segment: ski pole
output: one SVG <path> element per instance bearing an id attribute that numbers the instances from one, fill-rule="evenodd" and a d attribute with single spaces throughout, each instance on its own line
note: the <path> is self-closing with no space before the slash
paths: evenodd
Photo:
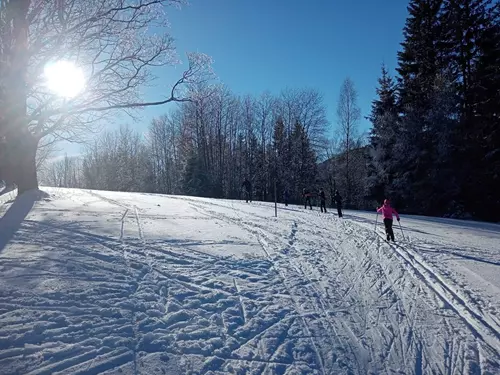
<path id="1" fill-rule="evenodd" d="M 397 222 L 399 223 L 402 234 L 403 239 L 404 241 L 404 235 L 400 221 Z"/>
<path id="2" fill-rule="evenodd" d="M 378 217 L 379 213 L 377 211 L 376 218 L 375 227 L 374 231 L 376 232 L 377 223 L 378 221 Z"/>

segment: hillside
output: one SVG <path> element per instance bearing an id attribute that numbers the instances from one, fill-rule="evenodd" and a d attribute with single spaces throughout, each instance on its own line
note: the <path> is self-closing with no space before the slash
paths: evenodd
<path id="1" fill-rule="evenodd" d="M 375 213 L 348 211 L 343 219 L 298 207 L 280 205 L 277 219 L 272 204 L 171 196 L 44 188 L 46 195 L 27 194 L 13 202 L 2 196 L 0 231 L 0 363 L 1 374 L 392 374 L 491 374 L 500 373 L 500 229 L 498 225 L 419 217 L 402 217 L 402 231 L 396 226 L 396 244 L 385 242 L 380 223 L 375 233 Z"/>

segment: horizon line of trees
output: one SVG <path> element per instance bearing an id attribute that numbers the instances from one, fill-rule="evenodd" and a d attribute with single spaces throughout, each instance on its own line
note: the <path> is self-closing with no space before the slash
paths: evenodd
<path id="1" fill-rule="evenodd" d="M 61 161 L 46 170 L 52 185 L 196 195 L 225 198 L 240 198 L 242 180 L 247 177 L 252 181 L 255 199 L 273 200 L 273 185 L 276 178 L 279 199 L 284 189 L 289 190 L 292 201 L 301 201 L 302 188 L 313 190 L 321 186 L 331 194 L 337 189 L 341 191 L 349 208 L 370 208 L 385 198 L 390 198 L 402 213 L 449 216 L 500 221 L 500 3 L 489 0 L 410 0 L 395 77 L 383 65 L 376 96 L 368 117 L 373 125 L 367 143 L 358 130 L 360 111 L 353 82 L 348 79 L 342 85 L 337 106 L 337 129 L 335 134 L 327 134 L 326 110 L 321 95 L 313 89 L 285 90 L 278 96 L 238 97 L 222 86 L 194 85 L 187 96 L 195 100 L 180 104 L 177 110 L 153 121 L 145 139 L 126 128 L 106 135 L 87 147 L 82 159 Z"/>
<path id="2" fill-rule="evenodd" d="M 192 195 L 219 198 L 242 198 L 242 182 L 247 178 L 252 182 L 254 200 L 274 201 L 274 183 L 276 178 L 278 200 L 282 201 L 284 190 L 288 191 L 291 202 L 301 202 L 303 189 L 314 190 L 329 186 L 341 189 L 344 185 L 343 177 L 351 179 L 352 172 L 340 175 L 331 169 L 318 174 L 318 161 L 324 160 L 338 152 L 327 141 L 328 122 L 322 96 L 314 89 L 286 89 L 276 96 L 266 93 L 256 97 L 234 95 L 227 87 L 202 85 L 195 88 L 198 100 L 180 104 L 176 110 L 153 120 L 144 137 L 129 127 L 123 126 L 117 130 L 103 133 L 91 144 L 87 145 L 79 158 L 64 158 L 41 170 L 40 174 L 42 183 L 54 186 L 109 190 Z M 348 142 L 343 142 L 336 149 L 347 143 L 351 149 L 362 144 L 360 138 L 354 139 L 356 120 L 349 124 L 351 131 Z M 357 183 L 352 183 L 353 202 L 362 199 L 363 189 L 355 188 Z M 349 105 L 355 104 L 356 94 L 352 82 L 347 80 L 351 93 Z M 356 161 L 364 163 L 360 158 L 352 158 L 350 169 L 356 170 Z"/>

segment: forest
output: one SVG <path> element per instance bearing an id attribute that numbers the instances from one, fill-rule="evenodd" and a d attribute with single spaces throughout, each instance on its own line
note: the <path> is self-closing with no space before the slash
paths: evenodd
<path id="1" fill-rule="evenodd" d="M 254 200 L 274 201 L 274 186 L 276 182 L 277 201 L 282 201 L 283 190 L 289 190 L 293 202 L 302 203 L 301 192 L 305 188 L 315 192 L 322 186 L 330 197 L 339 189 L 347 208 L 372 209 L 386 197 L 403 213 L 500 221 L 500 6 L 498 2 L 483 0 L 412 0 L 403 33 L 403 41 L 397 55 L 397 65 L 394 76 L 382 65 L 375 98 L 368 116 L 372 124 L 369 134 L 362 134 L 359 129 L 361 115 L 354 81 L 347 78 L 340 89 L 336 104 L 336 118 L 329 124 L 322 94 L 311 88 L 285 89 L 279 94 L 264 93 L 258 97 L 236 95 L 223 85 L 198 84 L 190 86 L 192 100 L 178 104 L 174 110 L 152 121 L 146 133 L 141 134 L 126 126 L 100 135 L 78 158 L 66 157 L 39 169 L 41 183 L 57 186 L 170 194 L 183 194 L 207 197 L 242 199 L 242 182 L 246 178 L 252 181 Z"/>
<path id="2" fill-rule="evenodd" d="M 254 200 L 274 201 L 274 183 L 280 202 L 285 189 L 289 191 L 292 202 L 300 202 L 303 188 L 315 191 L 323 184 L 331 182 L 331 189 L 343 187 L 339 172 L 344 170 L 343 163 L 336 168 L 325 168 L 325 163 L 319 164 L 320 159 L 327 160 L 337 154 L 338 148 L 327 144 L 326 135 L 328 123 L 322 96 L 313 89 L 286 89 L 277 97 L 265 92 L 257 98 L 249 96 L 239 97 L 233 94 L 224 86 L 197 87 L 198 102 L 183 103 L 172 113 L 153 120 L 144 136 L 126 126 L 112 132 L 106 132 L 85 148 L 83 155 L 77 158 L 65 157 L 42 171 L 41 178 L 45 183 L 56 186 L 75 187 L 123 191 L 138 191 L 168 194 L 183 194 L 207 197 L 239 199 L 243 198 L 242 183 L 246 177 L 251 181 Z M 350 122 L 349 150 L 362 146 L 362 137 L 354 138 L 356 121 Z M 356 161 L 361 162 L 360 158 L 353 157 L 351 163 L 353 180 Z M 351 82 L 346 80 L 345 90 L 355 90 Z M 362 195 L 361 188 L 358 192 L 353 188 L 353 195 Z M 350 100 L 355 100 L 356 92 L 352 91 Z M 354 116 L 359 116 L 358 108 Z"/>

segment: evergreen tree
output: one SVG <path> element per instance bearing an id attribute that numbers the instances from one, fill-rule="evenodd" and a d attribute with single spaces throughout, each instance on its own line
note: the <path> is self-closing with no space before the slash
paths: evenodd
<path id="1" fill-rule="evenodd" d="M 296 122 L 291 134 L 290 135 L 290 157 L 291 163 L 290 168 L 294 190 L 293 191 L 295 197 L 300 198 L 303 188 L 311 189 L 316 186 L 312 186 L 315 182 L 317 173 L 316 156 L 312 148 L 311 143 L 303 125 L 298 122 Z"/>
<path id="2" fill-rule="evenodd" d="M 399 66 L 397 70 L 399 74 L 399 104 L 401 109 L 400 124 L 398 135 L 394 149 L 395 153 L 398 157 L 392 187 L 402 199 L 398 207 L 405 207 L 412 212 L 421 212 L 422 207 L 421 202 L 426 199 L 429 193 L 430 177 L 429 171 L 432 167 L 433 159 L 433 152 L 428 148 L 432 141 L 436 130 L 430 116 L 433 106 L 434 91 L 436 87 L 436 82 L 446 71 L 446 60 L 441 50 L 443 38 L 443 28 L 440 22 L 442 13 L 442 0 L 412 0 L 409 5 L 409 13 L 404 30 L 405 39 L 402 44 L 402 50 L 398 55 Z"/>
<path id="3" fill-rule="evenodd" d="M 491 210 L 481 207 L 498 207 L 499 171 L 498 146 L 499 64 L 500 60 L 499 5 L 487 0 L 412 0 L 409 6 L 409 14 L 404 31 L 405 38 L 399 57 L 399 81 L 400 127 L 393 151 L 398 156 L 392 187 L 400 192 L 406 207 L 411 211 L 429 214 L 440 214 L 460 210 L 468 212 L 477 217 L 492 219 Z M 377 144 L 377 138 L 373 138 L 371 144 Z"/>
<path id="4" fill-rule="evenodd" d="M 381 75 L 378 81 L 380 86 L 376 89 L 378 98 L 373 101 L 371 113 L 369 119 L 373 125 L 370 136 L 370 157 L 368 161 L 368 196 L 380 202 L 386 197 L 390 195 L 390 188 L 393 178 L 395 161 L 394 146 L 399 125 L 397 105 L 396 89 L 394 81 L 387 71 L 386 67 L 383 64 Z"/>
<path id="5" fill-rule="evenodd" d="M 444 60 L 439 51 L 442 38 L 442 28 L 439 20 L 442 0 L 411 0 L 408 9 L 409 14 L 403 32 L 404 40 L 402 44 L 402 51 L 398 52 L 399 95 L 401 107 L 404 111 L 406 106 L 411 105 L 414 109 L 425 110 L 430 104 L 430 94 L 434 85 L 435 77 L 440 73 L 443 66 Z"/>
<path id="6" fill-rule="evenodd" d="M 461 124 L 458 140 L 459 144 L 457 160 L 461 163 L 462 178 L 461 185 L 463 186 L 462 201 L 468 211 L 475 216 L 490 220 L 500 220 L 500 197 L 498 193 L 500 189 L 500 68 L 500 2 L 490 7 L 490 2 L 486 2 L 486 9 L 481 19 L 482 26 L 475 42 L 476 52 L 478 56 L 474 64 L 474 70 L 471 80 L 469 99 L 471 103 L 471 118 Z"/>
<path id="7" fill-rule="evenodd" d="M 474 71 L 482 52 L 480 46 L 484 37 L 484 33 L 488 28 L 488 24 L 490 20 L 490 12 L 492 0 L 446 0 L 443 7 L 443 11 L 441 15 L 442 37 L 441 50 L 447 64 L 448 72 L 452 77 L 457 87 L 458 95 L 460 99 L 459 108 L 462 121 L 467 122 L 471 121 L 473 117 L 473 112 L 474 102 L 472 94 L 473 88 L 476 84 Z"/>
<path id="8" fill-rule="evenodd" d="M 387 113 L 397 113 L 397 108 L 396 104 L 397 100 L 396 91 L 396 87 L 393 78 L 389 74 L 384 64 L 383 63 L 381 70 L 381 76 L 378 80 L 379 86 L 376 90 L 376 92 L 378 99 L 373 100 L 371 112 L 369 118 L 373 124 L 377 119 L 377 118 Z M 372 133 L 372 137 L 377 135 L 378 128 L 374 126 Z"/>
<path id="9" fill-rule="evenodd" d="M 271 170 L 271 186 L 274 186 L 274 179 L 276 179 L 277 191 L 280 192 L 286 188 L 291 189 L 289 178 L 290 174 L 288 169 L 290 165 L 288 149 L 288 145 L 284 121 L 280 116 L 276 121 L 273 133 L 273 148 L 269 152 L 269 159 L 273 165 L 270 166 Z"/>
<path id="10" fill-rule="evenodd" d="M 457 183 L 460 187 L 459 204 L 466 211 L 477 217 L 492 218 L 491 212 L 497 211 L 500 206 L 497 192 L 500 187 L 498 179 L 498 156 L 495 160 L 498 139 L 495 135 L 498 129 L 499 79 L 499 47 L 500 43 L 499 24 L 499 4 L 489 0 L 445 0 L 441 20 L 443 24 L 444 38 L 443 48 L 456 90 L 456 109 L 458 124 L 454 137 L 454 161 L 457 179 Z M 488 199 L 488 205 L 483 203 Z"/>
<path id="11" fill-rule="evenodd" d="M 265 150 L 263 145 L 258 145 L 257 154 L 257 158 L 255 166 L 257 171 L 254 179 L 255 181 L 255 188 L 256 198 L 266 202 L 268 196 L 269 183 L 268 179 L 269 175 L 268 171 L 269 167 L 268 165 L 268 161 L 266 157 Z"/>
<path id="12" fill-rule="evenodd" d="M 446 76 L 440 76 L 436 80 L 432 93 L 432 104 L 424 120 L 432 125 L 433 132 L 429 140 L 426 151 L 431 162 L 426 172 L 425 187 L 421 200 L 419 204 L 421 212 L 430 215 L 440 215 L 457 209 L 457 201 L 459 194 L 459 185 L 455 171 L 456 166 L 453 159 L 454 138 L 458 124 L 456 120 L 457 96 L 451 80 Z"/>

